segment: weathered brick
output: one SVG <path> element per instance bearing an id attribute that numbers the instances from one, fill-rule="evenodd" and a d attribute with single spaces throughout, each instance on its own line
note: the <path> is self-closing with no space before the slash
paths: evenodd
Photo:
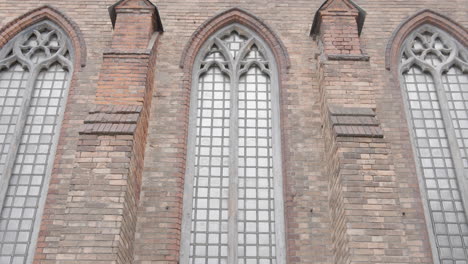
<path id="1" fill-rule="evenodd" d="M 387 41 L 396 27 L 406 18 L 424 7 L 448 16 L 464 27 L 468 27 L 467 7 L 459 1 L 415 0 L 406 2 L 355 0 L 367 13 L 361 35 L 355 23 L 356 11 L 347 11 L 345 16 L 337 17 L 329 10 L 318 14 L 321 18 L 320 36 L 314 40 L 308 36 L 314 15 L 323 1 L 288 0 L 282 1 L 257 0 L 253 1 L 204 0 L 196 1 L 156 1 L 166 29 L 157 42 L 157 53 L 148 49 L 148 41 L 159 23 L 150 13 L 151 5 L 138 10 L 133 2 L 115 13 L 113 31 L 107 8 L 118 1 L 104 1 L 2 0 L 0 4 L 0 26 L 13 25 L 0 33 L 0 47 L 27 25 L 48 16 L 57 17 L 55 12 L 46 8 L 43 15 L 21 15 L 45 4 L 66 15 L 66 20 L 56 20 L 73 39 L 76 64 L 65 114 L 36 250 L 35 263 L 136 263 L 174 263 L 178 261 L 189 102 L 191 64 L 203 40 L 192 46 L 193 40 L 208 36 L 216 27 L 202 27 L 203 23 L 222 11 L 236 6 L 245 9 L 261 19 L 254 21 L 238 10 L 227 20 L 215 20 L 211 26 L 236 21 L 261 30 L 266 42 L 273 48 L 280 69 L 282 144 L 285 185 L 285 204 L 288 246 L 288 263 L 432 263 L 415 166 L 398 78 L 386 69 L 385 56 Z M 353 118 L 332 118 L 337 132 L 348 133 L 350 137 L 335 137 L 327 108 L 332 105 L 376 111 L 353 114 Z M 369 134 L 380 134 L 385 138 L 360 137 Z M 398 58 L 390 58 L 394 65 L 398 63 Z"/>

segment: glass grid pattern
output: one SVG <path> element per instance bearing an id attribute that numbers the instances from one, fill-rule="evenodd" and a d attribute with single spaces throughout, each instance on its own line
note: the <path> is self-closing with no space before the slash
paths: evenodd
<path id="1" fill-rule="evenodd" d="M 463 162 L 464 168 L 468 170 L 468 75 L 463 73 L 459 67 L 451 67 L 448 72 L 442 75 L 442 79 L 447 97 L 450 114 L 457 139 L 458 145 Z"/>
<path id="2" fill-rule="evenodd" d="M 39 202 L 50 158 L 57 124 L 63 101 L 64 93 L 67 86 L 67 72 L 58 64 L 54 64 L 48 70 L 40 72 L 36 80 L 33 91 L 30 106 L 15 162 L 0 219 L 0 264 L 12 264 L 25 263 L 31 237 L 38 212 Z"/>
<path id="3" fill-rule="evenodd" d="M 228 203 L 229 181 L 229 142 L 230 102 L 230 82 L 228 77 L 222 73 L 218 67 L 211 67 L 199 80 L 197 111 L 194 188 L 193 189 L 192 222 L 190 258 L 190 264 L 218 264 L 227 263 L 228 231 Z"/>
<path id="4" fill-rule="evenodd" d="M 265 61 L 265 59 L 263 55 L 258 51 L 258 48 L 254 45 L 253 45 L 244 58 L 244 61 L 248 61 L 252 60 L 257 61 Z"/>
<path id="5" fill-rule="evenodd" d="M 226 263 L 247 264 L 275 264 L 282 261 L 277 260 L 276 225 L 280 224 L 275 222 L 275 200 L 281 193 L 275 193 L 274 186 L 272 132 L 272 113 L 271 82 L 268 62 L 258 48 L 258 43 L 251 37 L 231 28 L 218 35 L 222 38 L 202 56 L 196 94 L 196 127 L 191 128 L 195 146 L 193 172 L 189 166 L 188 173 L 193 174 L 190 244 L 189 249 L 182 248 L 181 261 L 186 263 L 186 256 L 190 264 Z M 229 213 L 235 213 L 238 217 L 229 219 Z M 245 46 L 248 41 L 253 44 Z"/>
<path id="6" fill-rule="evenodd" d="M 403 74 L 411 117 L 418 157 L 421 165 L 429 209 L 440 259 L 442 264 L 466 264 L 468 255 L 468 227 L 460 193 L 447 137 L 443 121 L 438 97 L 433 79 L 428 73 L 423 73 L 420 68 L 413 66 L 409 71 Z"/>
<path id="7" fill-rule="evenodd" d="M 239 168 L 238 173 L 239 179 L 238 196 L 238 264 L 271 264 L 276 263 L 274 204 L 274 192 L 272 156 L 272 144 L 270 78 L 254 65 L 239 79 Z"/>
<path id="8" fill-rule="evenodd" d="M 0 173 L 3 172 L 10 146 L 16 125 L 18 122 L 18 117 L 23 100 L 24 93 L 29 76 L 29 72 L 25 71 L 20 64 L 15 63 L 8 69 L 0 72 Z"/>
<path id="9" fill-rule="evenodd" d="M 223 40 L 225 43 L 233 58 L 236 58 L 239 51 L 247 40 L 247 38 L 243 36 L 238 34 L 236 31 L 232 31 L 229 35 L 224 38 L 223 39 Z"/>

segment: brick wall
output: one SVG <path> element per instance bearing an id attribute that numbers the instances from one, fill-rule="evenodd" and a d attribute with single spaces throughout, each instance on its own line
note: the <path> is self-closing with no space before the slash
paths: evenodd
<path id="1" fill-rule="evenodd" d="M 130 249 L 132 245 L 126 244 L 133 241 L 128 237 L 131 230 L 125 230 L 126 223 L 132 218 L 131 203 L 135 201 L 131 192 L 137 187 L 132 184 L 128 170 L 133 142 L 133 135 L 117 135 L 113 136 L 101 135 L 82 135 L 78 149 L 76 164 L 68 193 L 69 199 L 66 204 L 66 215 L 63 220 L 63 225 L 58 249 L 55 256 L 51 255 L 58 261 L 83 262 L 126 263 L 131 255 L 124 251 Z"/>
<path id="2" fill-rule="evenodd" d="M 329 198 L 330 210 L 331 232 L 331 237 L 333 245 L 333 254 L 335 263 L 341 263 L 346 264 L 350 262 L 349 239 L 347 235 L 347 228 L 346 226 L 347 222 L 344 205 L 343 190 L 343 186 L 341 178 L 339 177 L 340 173 L 340 155 L 338 151 L 339 146 L 336 140 L 336 135 L 332 132 L 333 126 L 327 112 L 324 110 L 325 114 L 323 115 L 324 121 L 325 156 L 327 161 L 325 172 L 329 178 Z"/>
<path id="3" fill-rule="evenodd" d="M 157 59 L 147 57 L 154 64 L 140 64 L 142 70 L 147 65 L 154 67 L 154 90 L 147 90 L 146 86 L 118 86 L 127 79 L 109 78 L 115 85 L 104 92 L 103 77 L 99 75 L 102 68 L 110 74 L 118 69 L 112 68 L 113 63 L 122 63 L 113 57 L 103 65 L 104 53 L 120 46 L 112 44 L 112 25 L 107 8 L 117 1 L 111 0 L 60 1 L 44 0 L 2 0 L 0 4 L 0 27 L 28 11 L 45 4 L 51 4 L 75 22 L 82 32 L 87 48 L 86 67 L 75 69 L 48 194 L 36 256 L 36 263 L 75 263 L 68 254 L 80 255 L 82 263 L 94 263 L 92 257 L 130 250 L 132 227 L 126 223 L 135 223 L 134 263 L 177 263 L 179 246 L 183 184 L 185 166 L 189 87 L 179 64 L 184 48 L 194 31 L 205 21 L 219 12 L 231 7 L 244 8 L 259 17 L 275 31 L 288 50 L 291 67 L 282 77 L 281 98 L 283 147 L 288 249 L 288 260 L 292 263 L 335 263 L 334 253 L 341 252 L 337 263 L 348 263 L 353 255 L 370 255 L 364 249 L 380 254 L 412 256 L 411 260 L 399 258 L 400 262 L 431 263 L 431 258 L 411 147 L 398 83 L 385 68 L 385 48 L 392 32 L 402 20 L 422 8 L 428 8 L 449 16 L 463 26 L 468 27 L 466 0 L 445 1 L 423 0 L 403 1 L 355 0 L 368 13 L 360 38 L 360 50 L 369 56 L 369 61 L 318 61 L 319 47 L 309 34 L 315 12 L 319 9 L 323 1 L 288 0 L 268 1 L 193 1 L 167 0 L 156 1 L 166 33 L 161 34 L 157 47 Z M 356 107 L 374 108 L 384 135 L 384 139 L 353 141 L 332 141 L 334 136 L 327 127 L 325 120 L 326 108 L 321 97 L 320 82 L 328 87 L 330 102 Z M 135 135 L 79 135 L 84 122 L 95 103 L 125 103 L 128 93 L 133 102 L 153 102 L 143 109 L 139 119 L 149 121 L 146 144 L 143 138 L 146 132 L 138 130 Z M 376 192 L 390 200 L 398 215 L 379 216 L 374 220 L 397 225 L 390 228 L 401 230 L 401 243 L 384 234 L 378 234 L 389 242 L 365 241 L 355 243 L 344 235 L 345 221 L 335 215 L 347 215 L 344 205 L 369 203 L 382 207 L 381 213 L 388 211 L 384 201 L 372 200 Z M 345 188 L 344 181 L 337 181 L 339 164 L 359 165 L 359 172 L 368 172 L 367 162 L 378 159 L 386 168 L 376 168 L 375 173 L 390 172 L 391 192 L 378 192 L 372 186 L 365 201 L 348 200 L 353 197 L 339 196 L 337 190 Z M 106 192 L 104 197 L 110 207 L 119 196 L 118 208 L 114 208 L 106 221 L 85 217 L 80 208 L 99 211 L 101 205 L 81 202 L 80 197 L 92 200 L 100 194 L 98 189 L 89 197 L 74 191 L 87 191 L 95 180 L 101 188 L 119 189 L 118 193 Z M 140 199 L 137 204 L 138 192 L 130 184 L 128 189 L 110 184 L 111 179 L 98 179 L 107 175 L 106 169 L 122 166 L 130 170 L 129 174 L 138 175 L 144 150 L 144 164 Z M 91 250 L 107 244 L 112 250 L 105 252 L 89 251 L 75 252 L 80 234 L 98 232 L 94 224 L 111 224 L 114 231 L 124 227 L 120 237 L 107 240 L 85 242 L 84 248 Z M 113 152 L 126 156 L 124 163 L 110 160 L 104 161 L 102 174 L 96 170 L 96 179 L 83 172 L 90 170 L 86 157 L 81 157 L 85 147 L 93 150 L 94 156 Z M 343 39 L 336 42 L 340 50 L 355 50 L 355 39 L 347 40 Z M 131 33 L 135 40 L 147 35 L 148 26 L 134 32 L 122 27 L 123 32 Z M 330 208 L 329 198 L 335 194 L 341 205 Z M 364 182 L 383 184 L 376 175 L 372 175 L 372 180 L 360 179 Z M 346 159 L 344 154 L 359 151 L 368 152 Z M 136 82 L 153 81 L 152 72 Z M 100 146 L 112 142 L 126 142 L 124 146 Z M 148 48 L 141 42 L 134 45 L 140 49 Z M 126 58 L 124 63 L 135 64 L 133 55 L 132 59 Z M 372 156 L 372 151 L 383 151 L 379 156 Z M 64 232 L 65 221 L 70 229 L 68 234 Z M 128 261 L 123 253 L 118 261 Z M 123 218 L 123 209 L 131 212 Z M 81 220 L 80 225 L 73 226 L 75 220 Z M 349 225 L 347 230 L 361 229 Z M 129 182 L 140 181 L 137 176 Z M 117 261 L 115 253 L 110 261 Z M 362 210 L 362 215 L 373 210 Z M 119 241 L 119 246 L 108 241 Z M 350 247 L 357 250 L 351 255 Z M 115 97 L 114 92 L 125 96 Z M 130 152 L 140 154 L 128 156 Z"/>
<path id="4" fill-rule="evenodd" d="M 328 103 L 352 107 L 361 107 L 376 108 L 375 94 L 372 73 L 369 67 L 369 61 L 354 61 L 332 60 L 327 60 L 320 63 L 323 68 L 323 84 L 326 89 L 326 95 Z"/>
<path id="5" fill-rule="evenodd" d="M 337 16 L 328 14 L 323 16 L 322 25 L 321 29 L 323 33 L 322 40 L 324 45 L 324 49 L 328 54 L 332 54 L 336 55 L 341 54 L 360 55 L 362 53 L 360 43 L 358 36 L 358 30 L 356 26 L 356 20 L 357 12 L 355 11 L 356 14 L 344 15 Z"/>
<path id="6" fill-rule="evenodd" d="M 109 51 L 105 53 L 100 76 L 98 83 L 98 88 L 96 92 L 96 104 L 119 104 L 142 105 L 145 92 L 147 77 L 146 75 L 148 70 L 149 53 L 145 52 L 131 53 L 125 53 Z"/>

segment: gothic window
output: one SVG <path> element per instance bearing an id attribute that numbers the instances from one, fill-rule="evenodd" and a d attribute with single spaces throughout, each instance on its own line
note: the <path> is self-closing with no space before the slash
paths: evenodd
<path id="1" fill-rule="evenodd" d="M 454 39 L 444 32 L 432 26 L 426 25 L 414 31 L 405 41 L 402 48 L 400 68 L 412 137 L 422 187 L 427 209 L 430 234 L 435 254 L 442 264 L 467 263 L 468 253 L 467 197 L 468 145 L 468 54 L 466 49 Z"/>
<path id="2" fill-rule="evenodd" d="M 284 220 L 283 210 L 279 116 L 279 95 L 277 70 L 273 55 L 264 42 L 250 30 L 240 25 L 234 24 L 219 31 L 206 42 L 197 56 L 193 71 L 191 107 L 184 203 L 184 212 L 180 263 L 202 264 L 242 264 L 285 263 Z"/>
<path id="3" fill-rule="evenodd" d="M 48 183 L 48 178 L 51 172 L 55 154 L 55 146 L 58 140 L 59 129 L 72 70 L 72 59 L 70 53 L 71 44 L 65 33 L 54 24 L 48 21 L 44 21 L 30 27 L 20 33 L 5 45 L 0 52 L 0 211 L 0 264 L 15 264 L 31 262 L 35 248 L 35 241 L 37 236 Z"/>

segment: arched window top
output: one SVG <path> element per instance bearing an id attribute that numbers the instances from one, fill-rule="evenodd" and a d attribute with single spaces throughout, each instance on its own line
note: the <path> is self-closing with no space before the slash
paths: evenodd
<path id="1" fill-rule="evenodd" d="M 86 64 L 87 53 L 86 44 L 82 33 L 78 25 L 65 14 L 52 6 L 48 5 L 45 5 L 35 8 L 12 20 L 1 28 L 0 29 L 0 46 L 2 49 L 15 37 L 21 34 L 26 30 L 31 28 L 44 22 L 53 24 L 54 27 L 66 33 L 71 44 L 68 46 L 73 47 L 72 61 L 73 59 L 75 69 L 79 71 L 79 66 L 84 67 Z"/>
<path id="2" fill-rule="evenodd" d="M 27 70 L 31 72 L 35 70 L 40 71 L 41 69 L 50 67 L 54 63 L 58 63 L 65 69 L 72 67 L 73 56 L 73 52 L 70 52 L 72 46 L 70 40 L 63 30 L 50 21 L 42 21 L 24 30 L 5 45 L 0 52 L 0 68 L 8 68 L 14 63 L 19 63 Z"/>
<path id="3" fill-rule="evenodd" d="M 417 65 L 424 71 L 428 71 L 439 74 L 448 71 L 452 66 L 456 65 L 464 72 L 468 71 L 468 51 L 459 42 L 445 32 L 431 25 L 423 25 L 411 33 L 404 42 L 401 49 L 401 70 L 404 72 L 408 71 L 412 66 Z"/>
<path id="4" fill-rule="evenodd" d="M 211 37 L 208 40 L 203 46 L 197 58 L 195 69 L 200 69 L 196 77 L 205 72 L 214 65 L 218 66 L 220 70 L 231 77 L 243 75 L 246 72 L 253 66 L 259 67 L 261 71 L 269 75 L 271 74 L 272 64 L 274 58 L 272 53 L 262 39 L 260 38 L 249 29 L 239 24 L 234 24 L 220 30 Z"/>
<path id="5" fill-rule="evenodd" d="M 193 33 L 183 51 L 179 66 L 182 68 L 193 65 L 195 57 L 206 43 L 209 38 L 213 36 L 212 32 L 220 29 L 224 29 L 230 25 L 235 27 L 236 25 L 246 29 L 247 28 L 256 32 L 254 35 L 260 36 L 268 45 L 266 45 L 272 49 L 272 54 L 278 64 L 278 71 L 285 72 L 290 66 L 290 59 L 286 48 L 280 39 L 278 34 L 267 24 L 262 20 L 253 14 L 241 8 L 235 7 L 223 11 L 213 16 L 204 23 Z"/>
<path id="6" fill-rule="evenodd" d="M 451 36 L 450 39 L 457 39 L 465 48 L 468 44 L 468 30 L 463 27 L 443 14 L 434 11 L 429 9 L 422 9 L 401 22 L 394 30 L 387 44 L 385 55 L 385 66 L 387 70 L 392 70 L 396 77 L 398 74 L 399 61 L 401 57 L 401 49 L 404 45 L 403 44 L 415 30 L 423 26 L 431 26 Z"/>

